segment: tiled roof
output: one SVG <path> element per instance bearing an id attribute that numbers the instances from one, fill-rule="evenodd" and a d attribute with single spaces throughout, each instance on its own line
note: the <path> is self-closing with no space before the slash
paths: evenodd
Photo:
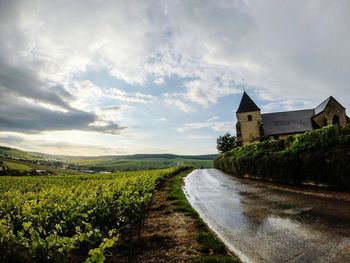
<path id="1" fill-rule="evenodd" d="M 326 107 L 328 103 L 332 97 L 329 97 L 314 109 L 314 114 L 316 115 L 320 113 L 325 110 Z"/>
<path id="2" fill-rule="evenodd" d="M 335 102 L 339 105 L 345 109 L 336 99 L 331 96 L 329 97 L 314 109 L 314 115 L 317 115 L 325 110 L 328 104 L 331 100 Z"/>
<path id="3" fill-rule="evenodd" d="M 265 137 L 266 136 L 282 134 L 289 134 L 308 131 L 313 129 L 312 122 L 312 118 L 314 114 L 313 108 L 308 110 L 304 110 L 292 111 L 273 113 L 262 114 L 263 128 Z"/>
<path id="4" fill-rule="evenodd" d="M 258 111 L 260 110 L 259 108 L 249 96 L 246 92 L 244 92 L 239 106 L 237 111 L 235 112 L 239 113 L 244 112 Z"/>

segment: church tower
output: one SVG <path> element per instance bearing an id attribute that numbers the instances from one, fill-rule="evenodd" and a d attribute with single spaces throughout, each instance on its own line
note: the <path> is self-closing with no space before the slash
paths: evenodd
<path id="1" fill-rule="evenodd" d="M 238 146 L 242 146 L 251 143 L 251 142 L 260 141 L 262 135 L 262 123 L 261 110 L 249 96 L 244 90 L 244 92 L 240 104 L 236 112 L 237 122 L 236 126 Z"/>

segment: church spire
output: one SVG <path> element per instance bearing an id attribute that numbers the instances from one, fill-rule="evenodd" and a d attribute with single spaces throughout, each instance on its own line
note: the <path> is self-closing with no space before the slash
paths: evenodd
<path id="1" fill-rule="evenodd" d="M 238 113 L 245 112 L 260 111 L 260 109 L 255 103 L 249 96 L 245 91 L 244 91 L 240 104 L 237 111 L 235 112 Z"/>

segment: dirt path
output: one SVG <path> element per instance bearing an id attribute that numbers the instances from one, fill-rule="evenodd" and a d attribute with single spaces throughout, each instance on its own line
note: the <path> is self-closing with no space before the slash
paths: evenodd
<path id="1" fill-rule="evenodd" d="M 192 257 L 200 255 L 198 251 L 199 245 L 196 240 L 197 234 L 198 234 L 194 224 L 195 220 L 190 217 L 183 214 L 183 213 L 174 211 L 174 207 L 169 199 L 167 199 L 167 194 L 169 191 L 170 180 L 167 180 L 162 188 L 154 194 L 154 196 L 151 208 L 146 218 L 145 224 L 142 233 L 142 237 L 140 245 L 141 250 L 139 255 L 136 258 L 136 262 L 190 262 Z"/>
<path id="2" fill-rule="evenodd" d="M 195 226 L 195 220 L 181 212 L 176 212 L 174 206 L 171 201 L 167 199 L 171 179 L 167 179 L 161 188 L 154 193 L 153 200 L 145 221 L 140 240 L 135 240 L 133 251 L 134 262 L 157 262 L 155 263 L 165 262 L 169 263 L 174 262 L 191 262 L 192 259 L 202 255 L 199 251 L 200 246 L 196 240 L 198 232 Z M 112 256 L 107 256 L 107 261 L 116 262 L 128 262 L 127 256 L 116 255 Z"/>

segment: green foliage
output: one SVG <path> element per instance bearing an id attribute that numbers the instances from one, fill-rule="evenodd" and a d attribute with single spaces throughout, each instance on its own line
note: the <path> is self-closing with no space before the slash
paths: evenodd
<path id="1" fill-rule="evenodd" d="M 104 252 L 118 243 L 120 232 L 126 225 L 135 222 L 140 216 L 141 210 L 150 202 L 152 194 L 157 184 L 164 178 L 181 170 L 183 168 L 168 168 L 170 169 L 130 172 L 120 172 L 112 174 L 101 174 L 66 176 L 53 176 L 11 177 L 3 176 L 0 181 L 0 262 L 66 262 L 73 256 L 75 251 L 81 251 L 88 262 L 104 262 Z"/>
<path id="2" fill-rule="evenodd" d="M 226 249 L 223 243 L 210 233 L 206 232 L 202 232 L 198 235 L 197 240 L 201 245 L 202 246 L 201 248 L 202 252 L 207 253 L 209 254 L 211 250 L 212 251 L 216 254 L 223 255 L 227 254 L 226 253 Z"/>
<path id="3" fill-rule="evenodd" d="M 250 144 L 246 146 L 237 148 L 221 155 L 218 159 L 214 161 L 214 166 L 219 169 L 240 176 L 249 175 L 264 179 L 283 183 L 294 184 L 311 183 L 328 186 L 340 189 L 350 189 L 350 129 L 336 126 L 329 126 L 322 129 L 310 131 L 306 133 L 288 137 L 280 140 L 269 140 L 259 143 Z"/>
<path id="4" fill-rule="evenodd" d="M 236 147 L 237 141 L 236 142 L 236 137 L 230 134 L 231 133 L 226 133 L 226 134 L 217 138 L 217 150 L 221 153 L 227 152 L 227 151 L 231 150 Z"/>
<path id="5" fill-rule="evenodd" d="M 89 263 L 105 262 L 105 258 L 104 254 L 106 249 L 111 248 L 115 246 L 119 239 L 119 237 L 117 236 L 115 236 L 115 230 L 112 230 L 108 232 L 110 237 L 106 238 L 104 238 L 98 248 L 90 249 L 88 255 L 89 253 L 89 256 L 87 260 L 84 262 Z"/>

